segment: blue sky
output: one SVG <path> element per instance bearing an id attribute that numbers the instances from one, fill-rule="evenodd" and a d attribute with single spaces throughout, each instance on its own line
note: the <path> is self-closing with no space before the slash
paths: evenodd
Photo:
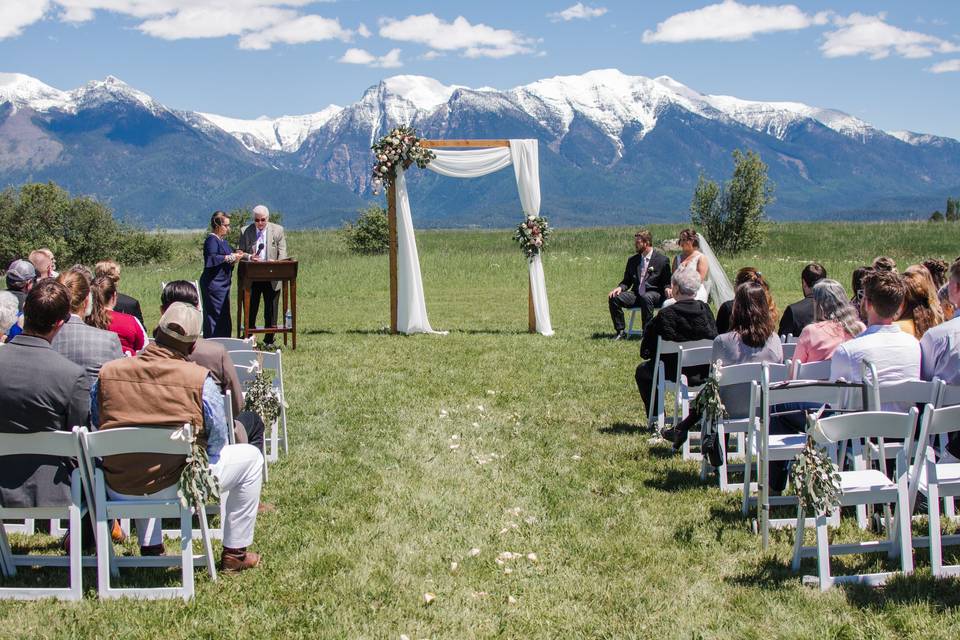
<path id="1" fill-rule="evenodd" d="M 63 90 L 112 74 L 172 107 L 243 117 L 308 113 L 332 104 L 349 104 L 382 78 L 397 74 L 425 74 L 446 83 L 506 89 L 546 77 L 613 67 L 634 75 L 668 75 L 704 93 L 727 94 L 755 100 L 791 100 L 843 110 L 887 130 L 906 129 L 960 138 L 960 18 L 959 1 L 762 2 L 755 0 L 709 2 L 600 0 L 447 2 L 350 0 L 315 2 L 308 0 L 1 0 L 0 5 L 0 71 L 27 73 Z"/>

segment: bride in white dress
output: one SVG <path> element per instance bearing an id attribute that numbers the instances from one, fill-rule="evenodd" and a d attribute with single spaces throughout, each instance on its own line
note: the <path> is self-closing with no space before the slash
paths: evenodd
<path id="1" fill-rule="evenodd" d="M 678 242 L 681 252 L 676 258 L 674 265 L 674 271 L 696 270 L 701 279 L 701 284 L 694 298 L 706 303 L 711 296 L 718 307 L 725 301 L 733 299 L 733 287 L 709 246 L 705 238 L 691 229 L 685 229 L 680 232 Z M 671 305 L 675 302 L 669 287 L 666 291 L 668 298 L 663 302 L 662 309 Z"/>

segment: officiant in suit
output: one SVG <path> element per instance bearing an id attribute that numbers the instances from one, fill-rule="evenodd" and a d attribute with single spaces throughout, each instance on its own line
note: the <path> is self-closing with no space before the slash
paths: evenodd
<path id="1" fill-rule="evenodd" d="M 241 234 L 240 249 L 251 256 L 249 260 L 258 261 L 284 260 L 288 257 L 283 226 L 269 222 L 269 209 L 263 205 L 257 205 L 253 210 L 253 224 L 248 225 Z M 277 327 L 277 312 L 281 289 L 281 281 L 252 282 L 250 308 L 247 320 L 248 326 L 255 326 L 260 306 L 261 298 L 263 299 L 265 327 Z M 266 334 L 264 342 L 270 344 L 274 342 L 274 334 Z"/>
<path id="2" fill-rule="evenodd" d="M 623 310 L 637 307 L 641 309 L 642 326 L 645 326 L 652 316 L 655 309 L 661 305 L 666 296 L 664 291 L 669 285 L 671 277 L 671 270 L 668 257 L 653 249 L 652 234 L 646 230 L 639 230 L 635 235 L 636 254 L 628 259 L 622 280 L 619 285 L 608 293 L 609 308 L 615 331 L 614 340 L 626 339 L 625 324 Z"/>

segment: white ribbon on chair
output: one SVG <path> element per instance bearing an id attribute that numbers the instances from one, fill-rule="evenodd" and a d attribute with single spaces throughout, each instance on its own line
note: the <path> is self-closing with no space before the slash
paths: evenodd
<path id="1" fill-rule="evenodd" d="M 514 164 L 518 190 L 525 215 L 538 215 L 540 204 L 538 149 L 536 140 L 510 140 L 510 148 L 500 147 L 456 151 L 437 149 L 435 158 L 427 167 L 442 175 L 459 178 L 474 178 L 489 174 Z M 406 184 L 402 169 L 398 168 L 396 181 L 398 257 L 398 305 L 397 328 L 402 333 L 436 333 L 428 321 L 418 256 Z M 535 256 L 529 263 L 529 275 L 538 332 L 544 335 L 552 335 L 544 273 L 540 256 Z"/>

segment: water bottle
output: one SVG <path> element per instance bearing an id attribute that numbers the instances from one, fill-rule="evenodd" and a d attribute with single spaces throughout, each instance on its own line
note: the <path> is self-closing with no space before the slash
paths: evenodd
<path id="1" fill-rule="evenodd" d="M 292 329 L 292 323 L 293 323 L 291 310 L 288 309 L 285 314 L 285 329 Z"/>

